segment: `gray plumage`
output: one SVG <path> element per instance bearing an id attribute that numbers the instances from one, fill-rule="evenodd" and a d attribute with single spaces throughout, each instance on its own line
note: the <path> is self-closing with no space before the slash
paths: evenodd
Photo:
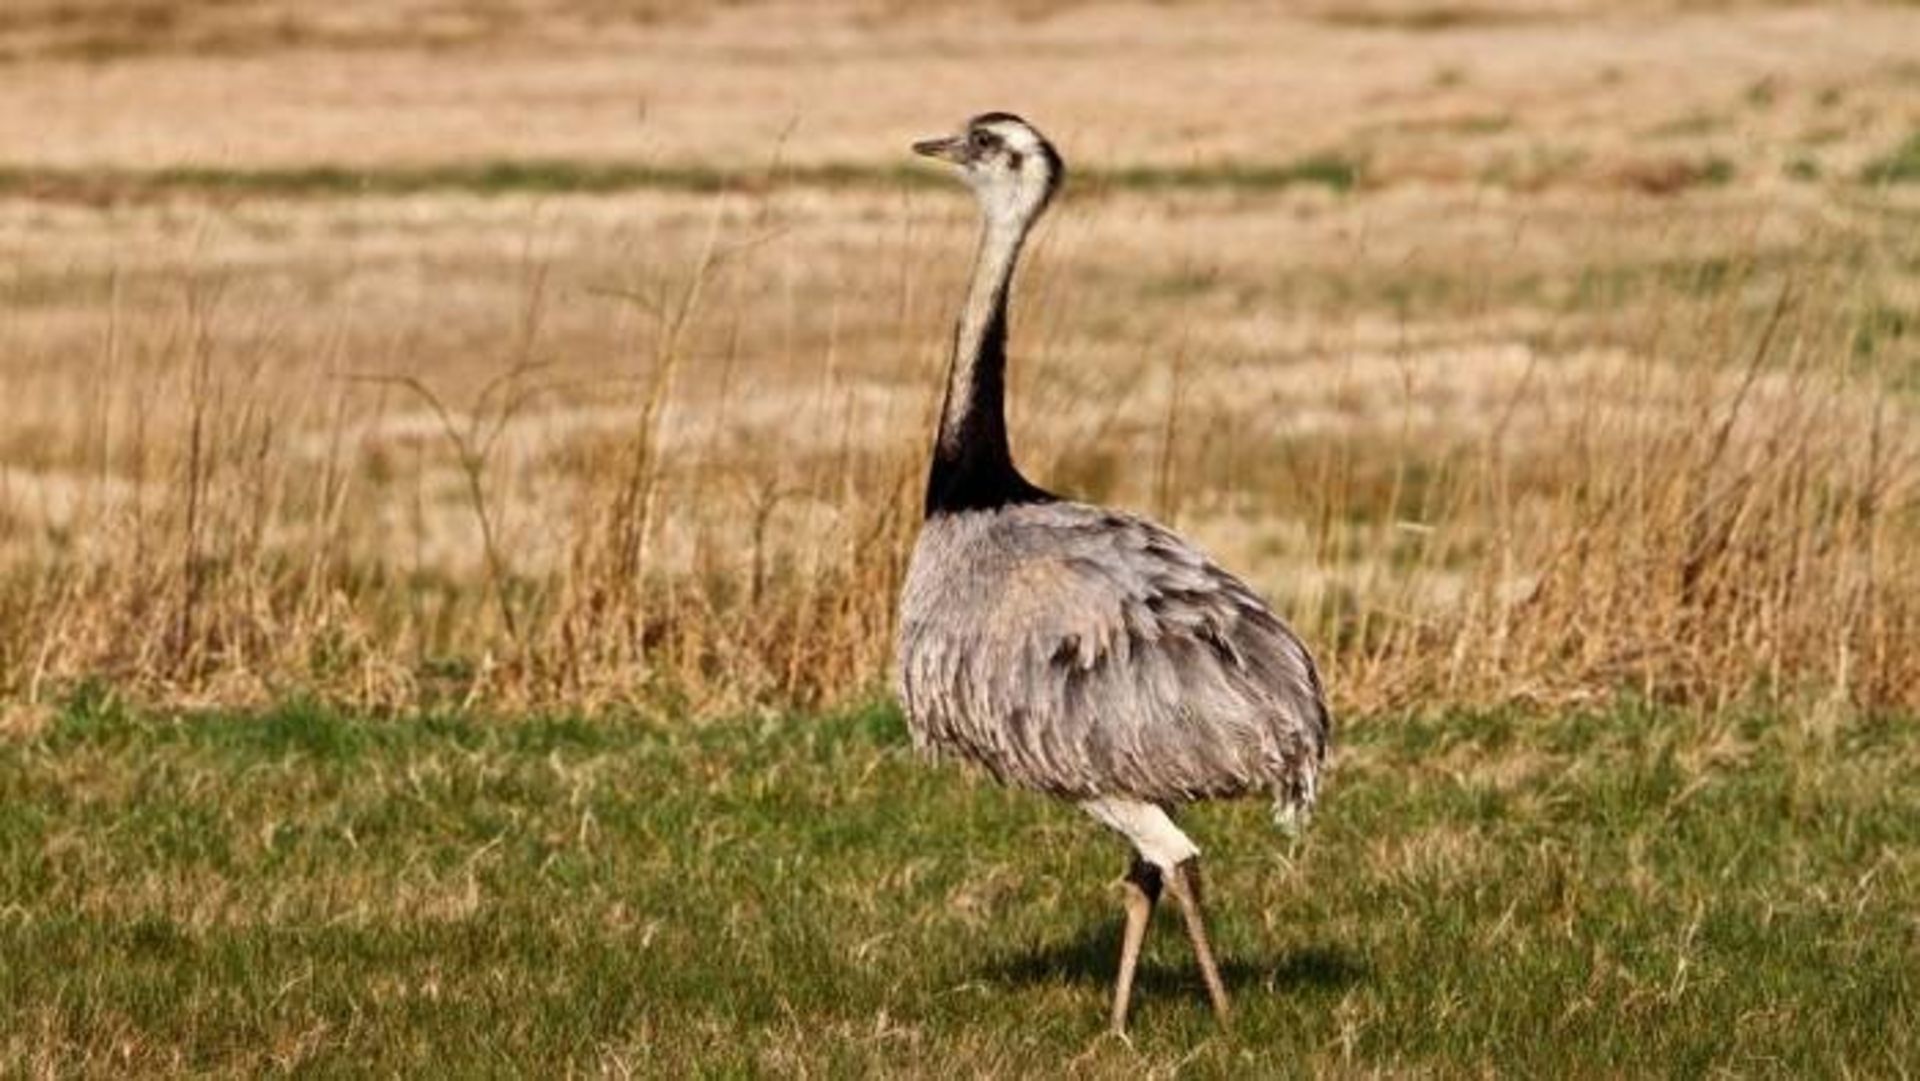
<path id="1" fill-rule="evenodd" d="M 1250 588 L 1166 529 L 1130 514 L 1063 500 L 1028 481 L 1013 464 L 1004 419 L 1007 301 L 1026 234 L 1051 202 L 1064 171 L 1059 155 L 1035 129 L 1010 113 L 976 116 L 959 135 L 916 143 L 915 151 L 956 165 L 982 208 L 982 226 L 973 275 L 960 314 L 928 479 L 923 523 L 901 597 L 896 663 L 897 687 L 916 746 L 981 765 L 999 780 L 1069 799 L 1129 841 L 1134 853 L 1123 882 L 1126 919 L 1111 1017 L 1114 1031 L 1124 1033 L 1141 942 L 1163 888 L 1177 900 L 1215 1012 L 1226 1021 L 1229 1001 L 1205 928 L 1198 869 L 1199 848 L 1172 820 L 1170 809 L 1193 800 L 1270 792 L 1281 824 L 1297 827 L 1312 811 L 1331 726 L 1319 677 L 1305 646 Z"/>
<path id="2" fill-rule="evenodd" d="M 1297 638 L 1251 589 L 1173 534 L 1136 516 L 1071 502 L 1039 502 L 933 517 L 916 543 L 902 598 L 897 664 L 899 690 L 917 746 L 982 765 L 1000 780 L 1071 799 L 1119 795 L 1164 805 L 1269 791 L 1283 817 L 1303 818 L 1312 808 L 1328 732 L 1328 717 L 1315 664 Z"/>

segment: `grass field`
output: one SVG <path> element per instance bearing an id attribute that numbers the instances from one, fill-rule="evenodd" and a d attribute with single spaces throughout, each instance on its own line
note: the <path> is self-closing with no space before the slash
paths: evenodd
<path id="1" fill-rule="evenodd" d="M 1429 1072 L 1453 1075 L 1738 1074 L 1900 1076 L 1920 1057 L 1920 735 L 1911 723 L 1866 718 L 1825 730 L 1765 712 L 1694 716 L 1630 707 L 1542 719 L 1507 713 L 1383 716 L 1352 725 L 1320 820 L 1297 847 L 1274 835 L 1258 805 L 1205 808 L 1191 819 L 1208 852 L 1220 947 L 1241 1014 L 1232 1035 L 1217 1033 L 1170 911 L 1151 937 L 1131 1047 L 1101 1034 L 1118 927 L 1119 846 L 1078 812 L 916 762 L 892 710 L 744 719 L 357 717 L 294 705 L 266 714 L 138 714 L 98 697 L 73 703 L 0 741 L 0 1068 L 32 1074 L 152 1072 L 367 1074 L 729 1074 L 1084 1075 Z"/>
<path id="2" fill-rule="evenodd" d="M 1915 5 L 1472 0 L 902 3 L 897 0 L 248 0 L 12 0 L 0 6 L 0 1076 L 564 1074 L 1385 1074 L 1913 1076 L 1920 1052 L 1920 69 Z M 1070 163 L 1013 298 L 1009 428 L 1025 472 L 1051 490 L 1145 512 L 1179 530 L 1267 595 L 1317 652 L 1341 730 L 1323 816 L 1296 846 L 1249 806 L 1195 811 L 1241 1023 L 1218 1033 L 1170 919 L 1151 943 L 1131 1046 L 1102 1035 L 1124 853 L 1081 814 L 911 761 L 885 693 L 891 634 L 975 212 L 962 189 L 905 148 L 989 108 L 1025 113 Z"/>

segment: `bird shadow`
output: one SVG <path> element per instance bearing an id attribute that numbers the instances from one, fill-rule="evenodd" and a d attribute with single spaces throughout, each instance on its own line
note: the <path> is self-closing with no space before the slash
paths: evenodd
<path id="1" fill-rule="evenodd" d="M 1117 971 L 1119 928 L 1091 927 L 1070 940 L 1043 945 L 1032 950 L 988 961 L 979 972 L 980 979 L 1012 986 L 1029 986 L 1060 983 L 1111 984 Z M 1365 961 L 1341 946 L 1311 946 L 1261 958 L 1222 956 L 1219 961 L 1221 978 L 1231 991 L 1254 987 L 1270 990 L 1341 990 L 1367 979 L 1371 971 Z M 1136 974 L 1136 988 L 1145 993 L 1172 992 L 1199 985 L 1200 975 L 1188 952 L 1157 961 L 1143 955 Z"/>

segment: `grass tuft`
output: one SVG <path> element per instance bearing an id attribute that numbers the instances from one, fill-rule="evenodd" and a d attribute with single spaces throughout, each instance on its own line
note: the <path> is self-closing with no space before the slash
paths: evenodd
<path id="1" fill-rule="evenodd" d="M 1906 183 L 1920 181 L 1920 130 L 1909 135 L 1906 140 L 1886 155 L 1867 164 L 1862 171 L 1861 178 L 1864 182 L 1872 184 Z"/>

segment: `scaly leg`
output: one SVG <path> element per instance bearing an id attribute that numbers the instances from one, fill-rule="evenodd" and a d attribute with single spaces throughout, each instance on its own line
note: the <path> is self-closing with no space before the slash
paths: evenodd
<path id="1" fill-rule="evenodd" d="M 1196 958 L 1199 963 L 1213 1009 L 1223 1025 L 1231 1021 L 1231 1011 L 1226 991 L 1211 948 L 1205 926 L 1198 860 L 1197 855 L 1180 862 L 1167 877 L 1167 885 L 1179 905 Z"/>
<path id="2" fill-rule="evenodd" d="M 1126 919 L 1111 1015 L 1111 1031 L 1117 1035 L 1125 1035 L 1138 959 L 1145 933 L 1162 888 L 1162 876 L 1158 868 L 1145 860 L 1136 853 L 1128 871 L 1121 882 Z"/>

